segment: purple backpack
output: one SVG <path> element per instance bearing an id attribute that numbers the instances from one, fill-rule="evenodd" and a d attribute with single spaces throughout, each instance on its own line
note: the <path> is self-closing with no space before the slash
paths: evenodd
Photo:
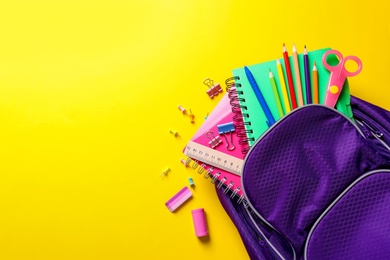
<path id="1" fill-rule="evenodd" d="M 298 108 L 278 121 L 259 138 L 247 154 L 243 168 L 242 185 L 246 199 L 246 203 L 238 203 L 222 190 L 217 189 L 218 196 L 224 208 L 236 226 L 251 259 L 390 259 L 390 112 L 355 97 L 351 97 L 351 105 L 355 119 L 351 120 L 336 110 L 322 105 L 309 105 Z"/>

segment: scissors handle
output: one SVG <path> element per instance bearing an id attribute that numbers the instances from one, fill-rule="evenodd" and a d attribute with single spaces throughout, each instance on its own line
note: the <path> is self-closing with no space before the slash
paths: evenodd
<path id="1" fill-rule="evenodd" d="M 348 77 L 356 76 L 357 75 L 361 72 L 362 68 L 362 63 L 360 59 L 358 57 L 354 56 L 348 56 L 344 58 L 343 66 L 344 74 Z M 348 71 L 345 67 L 345 63 L 349 60 L 353 60 L 358 66 L 357 70 L 353 72 Z"/>
<path id="2" fill-rule="evenodd" d="M 354 56 L 348 56 L 344 58 L 342 54 L 339 51 L 335 50 L 330 50 L 326 52 L 325 52 L 322 58 L 322 62 L 325 68 L 332 72 L 337 72 L 339 76 L 344 73 L 345 77 L 350 77 L 358 75 L 361 72 L 362 68 L 362 63 L 360 59 L 358 57 Z M 348 60 L 352 60 L 356 63 L 358 67 L 356 71 L 351 72 L 349 71 L 345 68 L 345 64 Z M 330 65 L 327 60 L 328 56 L 333 54 L 337 56 L 339 60 L 338 64 L 334 65 Z"/>
<path id="3" fill-rule="evenodd" d="M 327 50 L 329 51 L 325 52 L 322 58 L 322 62 L 324 66 L 327 70 L 332 71 L 339 67 L 342 63 L 343 61 L 343 57 L 341 53 L 339 51 L 335 50 Z M 339 63 L 335 65 L 330 65 L 327 61 L 328 56 L 333 54 L 336 55 L 338 57 L 339 61 Z"/>

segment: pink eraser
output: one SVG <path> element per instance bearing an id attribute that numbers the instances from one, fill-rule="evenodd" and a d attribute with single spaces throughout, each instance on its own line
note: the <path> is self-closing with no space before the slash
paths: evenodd
<path id="1" fill-rule="evenodd" d="M 201 237 L 206 236 L 208 235 L 208 231 L 205 217 L 205 213 L 203 208 L 199 208 L 199 209 L 192 210 L 192 214 L 193 222 L 195 230 L 195 233 L 197 237 Z"/>
<path id="2" fill-rule="evenodd" d="M 175 210 L 192 196 L 192 191 L 191 193 L 190 189 L 186 186 L 182 189 L 175 195 L 169 200 L 165 203 L 165 204 L 170 211 L 172 212 Z"/>

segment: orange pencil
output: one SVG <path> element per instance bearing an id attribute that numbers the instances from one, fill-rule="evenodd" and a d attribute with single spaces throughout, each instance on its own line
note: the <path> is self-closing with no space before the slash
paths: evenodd
<path id="1" fill-rule="evenodd" d="M 314 62 L 313 71 L 312 70 L 313 87 L 313 102 L 314 104 L 318 104 L 319 103 L 318 88 L 318 71 L 316 66 L 316 62 Z"/>

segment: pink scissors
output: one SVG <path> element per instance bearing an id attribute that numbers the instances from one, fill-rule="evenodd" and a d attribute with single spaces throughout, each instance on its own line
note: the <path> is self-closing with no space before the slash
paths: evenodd
<path id="1" fill-rule="evenodd" d="M 358 75 L 362 69 L 362 62 L 358 57 L 354 56 L 348 56 L 344 58 L 340 52 L 336 50 L 330 50 L 325 52 L 322 58 L 322 62 L 325 68 L 326 68 L 331 72 L 327 89 L 325 99 L 325 104 L 331 107 L 335 107 L 338 98 L 342 90 L 346 77 Z M 353 60 L 358 66 L 357 70 L 353 72 L 348 71 L 345 67 L 345 63 L 349 60 Z M 332 66 L 327 63 L 327 56 L 333 54 L 337 56 L 339 60 L 339 64 Z"/>

